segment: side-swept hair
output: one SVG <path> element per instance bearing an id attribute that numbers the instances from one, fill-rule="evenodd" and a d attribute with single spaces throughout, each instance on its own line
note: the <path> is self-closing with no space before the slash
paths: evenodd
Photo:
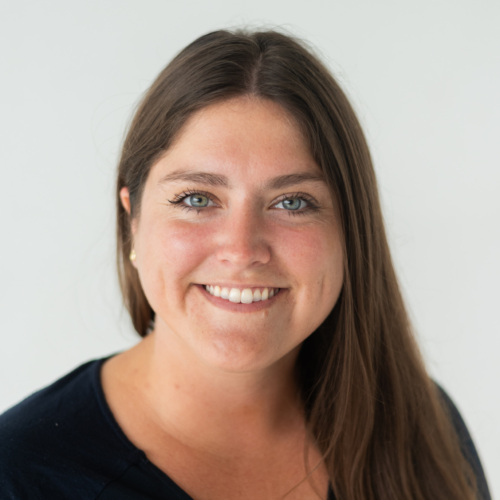
<path id="1" fill-rule="evenodd" d="M 316 162 L 322 169 L 339 208 L 343 234 L 345 262 L 343 290 L 330 316 L 302 345 L 297 368 L 309 427 L 323 455 L 333 489 L 339 499 L 383 500 L 470 500 L 475 498 L 473 476 L 460 448 L 436 387 L 428 377 L 414 340 L 390 257 L 370 154 L 359 122 L 346 96 L 329 72 L 303 45 L 289 36 L 276 32 L 236 32 L 218 31 L 201 37 L 180 52 L 160 74 L 145 95 L 136 113 L 125 141 L 119 165 L 117 188 L 118 234 L 118 264 L 121 288 L 135 328 L 144 337 L 155 315 L 144 294 L 137 273 L 128 258 L 131 248 L 131 219 L 139 214 L 143 188 L 151 167 L 169 147 L 190 116 L 206 106 L 238 96 L 249 95 L 278 103 L 294 117 L 301 128 Z M 119 192 L 124 185 L 130 190 L 131 217 L 121 206 Z"/>

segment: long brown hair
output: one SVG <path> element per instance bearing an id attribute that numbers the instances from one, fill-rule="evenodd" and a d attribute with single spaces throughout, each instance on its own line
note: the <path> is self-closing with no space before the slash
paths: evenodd
<path id="1" fill-rule="evenodd" d="M 197 110 L 219 101 L 242 95 L 252 95 L 278 103 L 294 116 L 309 144 L 313 156 L 327 178 L 332 194 L 340 209 L 345 249 L 345 279 L 340 298 L 327 320 L 303 344 L 297 367 L 309 426 L 323 455 L 333 488 L 339 499 L 419 499 L 475 499 L 473 478 L 436 389 L 427 375 L 413 337 L 390 257 L 370 154 L 360 125 L 348 100 L 332 76 L 314 56 L 293 38 L 273 31 L 252 33 L 219 31 L 201 37 L 184 49 L 160 74 L 146 94 L 136 113 L 125 141 L 119 166 L 117 189 L 118 233 L 118 266 L 122 291 L 135 328 L 144 337 L 155 315 L 144 295 L 138 276 L 128 259 L 131 248 L 130 218 L 121 205 L 118 193 L 125 186 L 129 188 L 132 218 L 139 213 L 142 190 L 152 164 L 167 150 L 187 119 Z"/>

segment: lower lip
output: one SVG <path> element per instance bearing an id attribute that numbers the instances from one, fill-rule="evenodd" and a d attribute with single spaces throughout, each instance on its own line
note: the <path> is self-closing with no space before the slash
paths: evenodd
<path id="1" fill-rule="evenodd" d="M 196 286 L 212 304 L 220 308 L 230 311 L 247 313 L 259 311 L 267 308 L 274 304 L 285 292 L 285 289 L 280 289 L 279 292 L 272 297 L 262 301 L 253 302 L 249 304 L 239 303 L 234 303 L 228 300 L 212 295 L 206 290 L 204 285 L 196 285 Z"/>

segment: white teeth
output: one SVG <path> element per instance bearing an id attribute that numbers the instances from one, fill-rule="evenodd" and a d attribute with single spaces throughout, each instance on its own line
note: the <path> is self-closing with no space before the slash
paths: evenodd
<path id="1" fill-rule="evenodd" d="M 234 303 L 240 303 L 241 301 L 241 292 L 239 289 L 235 288 L 231 288 L 230 292 L 229 293 L 229 301 L 233 302 Z"/>
<path id="2" fill-rule="evenodd" d="M 241 300 L 240 298 L 241 303 L 243 303 L 248 304 L 253 302 L 253 295 L 252 290 L 247 288 L 247 289 L 242 290 L 241 295 Z"/>
<path id="3" fill-rule="evenodd" d="M 234 303 L 238 303 L 249 304 L 253 302 L 263 301 L 267 300 L 277 294 L 280 288 L 270 288 L 266 287 L 261 289 L 257 289 L 243 288 L 245 289 L 223 287 L 211 285 L 205 285 L 205 288 L 212 296 L 219 297 Z"/>

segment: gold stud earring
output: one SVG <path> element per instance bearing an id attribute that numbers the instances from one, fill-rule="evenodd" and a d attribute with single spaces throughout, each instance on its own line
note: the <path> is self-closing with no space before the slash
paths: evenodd
<path id="1" fill-rule="evenodd" d="M 129 258 L 131 262 L 135 262 L 136 258 L 136 254 L 135 249 L 132 249 L 130 253 Z"/>

